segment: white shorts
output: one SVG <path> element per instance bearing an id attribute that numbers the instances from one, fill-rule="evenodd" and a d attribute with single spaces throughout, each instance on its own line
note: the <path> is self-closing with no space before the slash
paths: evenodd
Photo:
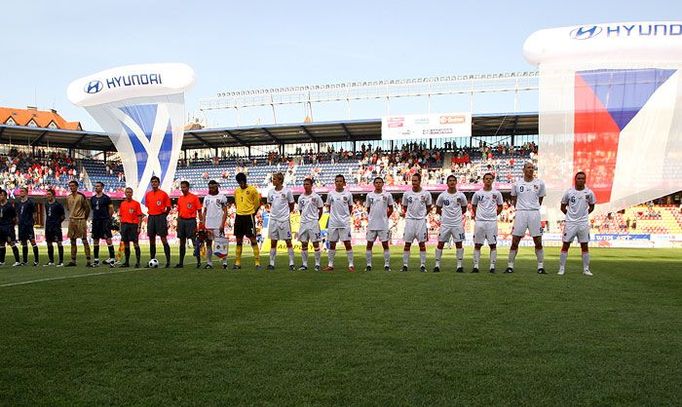
<path id="1" fill-rule="evenodd" d="M 542 235 L 541 224 L 541 215 L 539 211 L 516 211 L 512 232 L 512 236 L 524 236 L 527 229 L 532 237 L 537 237 Z"/>
<path id="2" fill-rule="evenodd" d="M 416 238 L 419 243 L 427 242 L 428 238 L 428 233 L 427 224 L 425 219 L 418 220 L 414 219 L 407 219 L 405 224 L 403 240 L 407 243 L 412 243 Z"/>
<path id="3" fill-rule="evenodd" d="M 564 228 L 564 232 L 562 238 L 562 242 L 570 243 L 577 237 L 579 243 L 588 243 L 590 239 L 589 232 L 590 232 L 590 228 L 589 224 L 566 223 Z"/>
<path id="4" fill-rule="evenodd" d="M 441 225 L 438 238 L 439 242 L 448 242 L 452 238 L 456 242 L 462 242 L 465 238 L 465 234 L 464 230 L 462 226 L 445 226 Z"/>
<path id="5" fill-rule="evenodd" d="M 271 220 L 268 227 L 268 235 L 271 240 L 291 240 L 291 231 L 290 222 L 285 222 L 273 221 Z"/>
<path id="6" fill-rule="evenodd" d="M 320 230 L 319 223 L 315 222 L 316 223 L 303 224 L 303 222 L 300 226 L 298 234 L 298 240 L 301 242 L 319 242 L 321 239 L 321 234 Z"/>
<path id="7" fill-rule="evenodd" d="M 373 242 L 378 238 L 381 242 L 385 242 L 389 240 L 390 238 L 389 231 L 387 230 L 367 230 L 366 235 L 367 242 Z"/>
<path id="8" fill-rule="evenodd" d="M 489 245 L 493 245 L 497 244 L 498 225 L 497 221 L 475 221 L 474 238 L 474 244 L 478 244 L 483 245 L 487 241 Z"/>
<path id="9" fill-rule="evenodd" d="M 328 242 L 348 241 L 352 240 L 351 239 L 351 230 L 349 226 L 344 228 L 338 228 L 328 229 Z"/>

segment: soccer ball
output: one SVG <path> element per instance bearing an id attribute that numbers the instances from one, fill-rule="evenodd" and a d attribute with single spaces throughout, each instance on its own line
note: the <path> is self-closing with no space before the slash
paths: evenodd
<path id="1" fill-rule="evenodd" d="M 158 268 L 159 266 L 159 261 L 156 259 L 154 258 L 150 260 L 148 264 L 150 268 Z"/>

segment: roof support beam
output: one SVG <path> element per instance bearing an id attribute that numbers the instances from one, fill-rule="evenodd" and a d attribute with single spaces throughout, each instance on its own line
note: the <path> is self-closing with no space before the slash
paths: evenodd
<path id="1" fill-rule="evenodd" d="M 197 140 L 202 143 L 205 147 L 210 148 L 214 148 L 213 146 L 204 139 L 193 133 L 186 133 L 184 134 L 189 134 L 195 138 Z"/>
<path id="2" fill-rule="evenodd" d="M 225 133 L 234 139 L 240 145 L 244 147 L 244 146 L 248 146 L 247 145 L 242 139 L 232 132 L 228 130 L 225 130 Z"/>
<path id="3" fill-rule="evenodd" d="M 342 128 L 343 128 L 344 132 L 348 138 L 348 141 L 352 141 L 353 139 L 352 135 L 345 124 L 346 123 L 340 123 Z"/>
<path id="4" fill-rule="evenodd" d="M 83 140 L 89 135 L 87 134 L 83 134 L 78 140 L 77 142 L 73 144 L 72 148 L 78 148 L 78 147 Z"/>
<path id="5" fill-rule="evenodd" d="M 276 137 L 266 128 L 262 128 L 262 129 L 272 140 L 278 144 L 282 144 L 281 140 Z"/>
<path id="6" fill-rule="evenodd" d="M 30 143 L 31 146 L 34 146 L 42 140 L 48 132 L 49 131 L 45 131 L 41 133 L 40 136 L 39 136 Z"/>
<path id="7" fill-rule="evenodd" d="M 317 141 L 313 135 L 307 128 L 306 126 L 301 126 L 302 131 L 308 136 L 312 143 L 313 142 L 317 142 Z"/>

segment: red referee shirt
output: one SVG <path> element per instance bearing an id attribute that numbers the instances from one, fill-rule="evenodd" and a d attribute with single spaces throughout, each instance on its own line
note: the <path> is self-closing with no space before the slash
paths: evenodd
<path id="1" fill-rule="evenodd" d="M 178 209 L 178 214 L 180 218 L 187 219 L 195 219 L 202 206 L 198 197 L 191 193 L 186 194 L 188 195 L 181 195 L 178 199 L 177 203 Z"/>
<path id="2" fill-rule="evenodd" d="M 144 215 L 141 209 L 140 203 L 134 200 L 129 201 L 125 200 L 120 203 L 119 212 L 120 222 L 123 223 L 138 224 L 140 215 Z"/>
<path id="3" fill-rule="evenodd" d="M 166 213 L 167 209 L 171 207 L 171 202 L 169 197 L 167 193 L 159 189 L 156 191 L 152 190 L 148 191 L 145 195 L 145 204 L 148 209 L 148 215 L 160 215 Z"/>

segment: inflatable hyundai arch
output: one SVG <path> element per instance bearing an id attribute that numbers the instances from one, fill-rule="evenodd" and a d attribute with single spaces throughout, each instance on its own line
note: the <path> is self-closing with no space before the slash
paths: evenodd
<path id="1" fill-rule="evenodd" d="M 178 160 L 182 145 L 184 120 L 184 92 L 195 83 L 195 72 L 185 64 L 163 64 L 131 65 L 107 70 L 76 80 L 69 85 L 67 92 L 69 100 L 76 105 L 84 107 L 108 134 L 121 156 L 126 178 L 126 185 L 134 189 L 134 199 L 141 201 L 150 182 L 151 177 L 155 175 L 161 179 L 161 188 L 169 192 L 175 175 Z"/>
<path id="2" fill-rule="evenodd" d="M 586 172 L 588 185 L 596 194 L 598 212 L 614 211 L 679 191 L 682 187 L 682 83 L 680 79 L 682 64 L 682 22 L 631 22 L 596 24 L 541 30 L 532 34 L 524 43 L 524 54 L 528 61 L 539 66 L 540 74 L 539 109 L 539 172 L 546 182 L 548 194 L 545 199 L 549 220 L 560 219 L 559 204 L 563 191 L 572 185 L 573 175 L 578 171 Z"/>

